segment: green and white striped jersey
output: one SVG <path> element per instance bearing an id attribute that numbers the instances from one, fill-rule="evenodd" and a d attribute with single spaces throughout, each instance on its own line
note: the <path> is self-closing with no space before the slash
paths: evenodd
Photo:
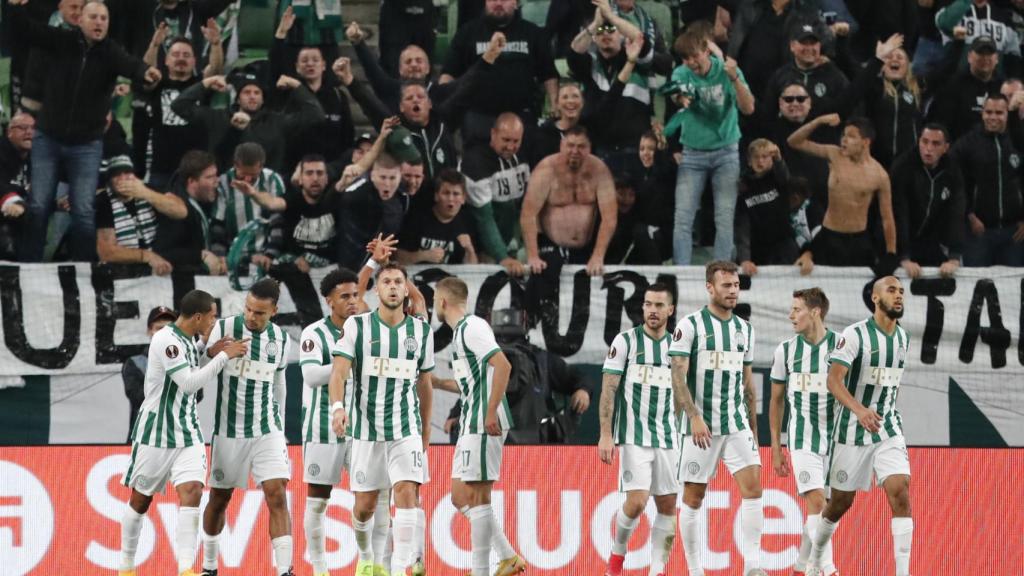
<path id="1" fill-rule="evenodd" d="M 335 444 L 345 440 L 332 432 L 328 384 L 329 374 L 327 379 L 313 383 L 306 381 L 303 390 L 303 422 L 302 427 L 303 443 L 318 443 Z M 341 328 L 335 325 L 329 315 L 305 328 L 301 334 L 300 365 L 331 366 L 333 362 L 331 352 L 336 342 L 341 337 Z M 344 404 L 347 410 L 352 406 L 352 387 L 350 379 L 346 385 Z"/>
<path id="2" fill-rule="evenodd" d="M 245 326 L 243 315 L 218 320 L 207 341 L 214 343 L 225 335 L 238 339 L 249 338 L 249 354 L 230 360 L 220 375 L 215 410 L 215 421 L 214 434 L 231 438 L 254 438 L 284 430 L 283 415 L 283 406 L 279 406 L 275 388 L 284 399 L 284 372 L 287 366 L 287 350 L 289 338 L 285 331 L 271 322 L 259 333 L 253 333 Z"/>
<path id="3" fill-rule="evenodd" d="M 621 376 L 620 383 L 615 396 L 612 428 L 616 444 L 628 444 L 638 446 L 660 448 L 675 448 L 677 444 L 677 431 L 669 354 L 670 336 L 667 332 L 661 339 L 654 340 L 641 325 L 617 335 L 613 341 L 603 365 L 603 373 Z"/>
<path id="4" fill-rule="evenodd" d="M 213 220 L 224 222 L 228 239 L 234 238 L 241 229 L 249 222 L 261 216 L 264 210 L 256 201 L 231 186 L 231 182 L 236 179 L 235 169 L 231 168 L 218 179 L 217 196 L 214 206 Z M 269 168 L 263 168 L 253 185 L 257 190 L 265 192 L 277 197 L 283 197 L 285 193 L 285 184 L 281 176 Z"/>
<path id="5" fill-rule="evenodd" d="M 486 434 L 485 425 L 487 410 L 493 384 L 493 368 L 488 363 L 490 358 L 500 351 L 492 329 L 484 319 L 474 315 L 466 315 L 456 326 L 453 333 L 452 348 L 452 368 L 454 377 L 460 389 L 461 410 L 460 436 L 468 434 Z M 497 413 L 499 424 L 502 430 L 510 430 L 513 424 L 506 397 L 502 397 Z"/>
<path id="6" fill-rule="evenodd" d="M 351 438 L 369 441 L 390 441 L 412 436 L 420 436 L 422 427 L 417 386 L 418 374 L 434 370 L 433 334 L 428 323 L 418 318 L 408 315 L 396 326 L 389 326 L 374 312 L 349 317 L 332 352 L 333 356 L 342 356 L 352 360 L 353 380 L 353 403 L 349 414 Z"/>
<path id="7" fill-rule="evenodd" d="M 181 389 L 175 379 L 181 382 L 181 378 L 200 366 L 200 354 L 194 340 L 182 332 L 175 324 L 171 322 L 154 334 L 150 343 L 145 381 L 145 397 L 132 433 L 133 443 L 163 448 L 179 448 L 204 443 L 197 415 L 195 392 L 188 393 Z"/>
<path id="8" fill-rule="evenodd" d="M 819 343 L 812 344 L 799 334 L 779 344 L 775 351 L 770 380 L 787 386 L 787 399 L 790 410 L 788 426 L 788 445 L 791 450 L 804 450 L 823 455 L 828 453 L 833 429 L 837 401 L 827 388 L 828 358 L 838 339 L 838 334 L 827 329 L 825 335 Z"/>
<path id="9" fill-rule="evenodd" d="M 705 307 L 679 320 L 673 335 L 669 355 L 689 358 L 687 384 L 696 406 L 701 412 L 712 435 L 725 435 L 749 428 L 747 410 L 743 400 L 743 368 L 753 362 L 754 331 L 749 323 L 735 315 L 726 321 L 718 318 Z M 690 434 L 689 418 L 684 418 L 684 435 Z"/>
<path id="10" fill-rule="evenodd" d="M 879 433 L 869 434 L 859 423 L 856 417 L 845 406 L 840 408 L 833 441 L 841 444 L 861 446 L 875 444 L 892 437 L 902 436 L 902 418 L 896 406 L 900 383 L 909 351 L 910 337 L 898 323 L 892 335 L 884 332 L 875 322 L 873 316 L 846 328 L 831 354 L 829 363 L 838 363 L 849 369 L 845 379 L 847 389 L 864 406 L 877 412 L 882 418 Z"/>

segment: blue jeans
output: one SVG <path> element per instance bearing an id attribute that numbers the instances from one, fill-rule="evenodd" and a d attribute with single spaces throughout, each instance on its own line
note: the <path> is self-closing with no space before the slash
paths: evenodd
<path id="1" fill-rule="evenodd" d="M 55 208 L 55 198 L 62 171 L 69 186 L 70 211 L 72 223 L 70 229 L 70 255 L 73 261 L 94 261 L 96 257 L 96 240 L 94 207 L 102 155 L 102 141 L 98 139 L 84 144 L 70 145 L 63 144 L 38 130 L 33 139 L 31 175 L 32 182 L 25 227 L 19 252 L 21 260 L 25 262 L 37 262 L 42 260 L 46 238 L 48 222 Z"/>
<path id="2" fill-rule="evenodd" d="M 676 198 L 673 245 L 673 262 L 677 265 L 690 265 L 692 257 L 692 239 L 694 220 L 701 203 L 701 199 L 709 178 L 713 188 L 715 235 L 713 254 L 716 260 L 731 260 L 734 244 L 733 227 L 740 169 L 738 146 L 734 144 L 717 150 L 702 150 L 686 149 L 683 154 L 683 162 L 678 168 L 675 193 Z"/>
<path id="3" fill-rule="evenodd" d="M 979 238 L 968 231 L 966 235 L 963 256 L 963 265 L 973 267 L 983 267 L 999 265 L 1019 267 L 1024 266 L 1024 243 L 1017 243 L 1012 240 L 1017 227 L 1010 226 L 1001 228 L 988 228 Z"/>

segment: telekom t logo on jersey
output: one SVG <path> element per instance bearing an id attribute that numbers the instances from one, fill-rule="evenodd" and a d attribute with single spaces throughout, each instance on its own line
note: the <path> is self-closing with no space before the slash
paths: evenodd
<path id="1" fill-rule="evenodd" d="M 0 461 L 0 559 L 3 559 L 4 573 L 20 576 L 30 572 L 44 557 L 50 546 L 54 529 L 54 512 L 46 488 L 30 471 L 10 462 Z"/>

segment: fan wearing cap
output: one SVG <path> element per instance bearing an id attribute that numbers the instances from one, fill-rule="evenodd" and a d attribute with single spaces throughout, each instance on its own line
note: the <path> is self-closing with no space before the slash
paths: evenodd
<path id="1" fill-rule="evenodd" d="M 987 96 L 1000 93 L 1003 76 L 999 70 L 1000 55 L 995 41 L 990 36 L 979 36 L 970 43 L 967 58 L 967 70 L 951 75 L 946 83 L 937 92 L 934 102 L 929 110 L 928 121 L 943 123 L 949 129 L 953 142 L 981 123 L 981 111 Z"/>
<path id="2" fill-rule="evenodd" d="M 286 173 L 286 144 L 292 136 L 325 119 L 324 109 L 316 97 L 305 84 L 294 78 L 282 75 L 276 82 L 277 89 L 290 91 L 284 112 L 270 110 L 265 105 L 265 87 L 258 76 L 251 72 L 243 72 L 230 77 L 230 84 L 236 91 L 236 105 L 228 109 L 216 109 L 205 103 L 214 92 L 228 92 L 229 80 L 223 76 L 212 76 L 182 92 L 171 104 L 171 110 L 190 123 L 196 123 L 209 134 L 209 147 L 218 153 L 218 166 L 228 166 L 231 162 L 231 155 L 238 143 L 256 142 L 263 146 L 267 156 L 266 166 L 279 173 Z"/>
<path id="3" fill-rule="evenodd" d="M 1000 2 L 993 0 L 953 0 L 949 5 L 937 12 L 935 18 L 935 23 L 946 43 L 962 39 L 969 47 L 979 38 L 987 37 L 1001 58 L 1003 70 L 1009 76 L 1019 76 L 1021 68 L 1021 41 L 1013 22 L 1013 13 L 1005 6 L 1010 2 Z"/>
<path id="4" fill-rule="evenodd" d="M 106 161 L 106 185 L 98 191 L 95 203 L 96 209 L 96 248 L 100 261 L 106 263 L 147 263 L 155 274 L 166 275 L 172 271 L 172 264 L 152 250 L 157 231 L 157 215 L 161 214 L 172 220 L 183 220 L 187 215 L 188 211 L 184 201 L 175 194 L 158 192 L 148 187 L 134 173 L 132 160 L 126 155 L 118 155 Z"/>
<path id="5" fill-rule="evenodd" d="M 125 394 L 130 404 L 130 412 L 128 441 L 130 442 L 132 430 L 145 397 L 145 376 L 148 364 L 148 343 L 147 346 L 137 354 L 130 357 L 122 364 L 121 372 L 124 385 Z M 177 314 L 169 308 L 161 305 L 154 308 L 148 314 L 146 323 L 147 333 L 147 340 L 152 339 L 153 335 L 165 326 L 177 319 Z"/>
<path id="6" fill-rule="evenodd" d="M 834 61 L 822 56 L 822 41 L 819 30 L 810 24 L 804 24 L 797 27 L 791 32 L 789 44 L 792 60 L 774 72 L 768 82 L 766 91 L 761 101 L 766 108 L 767 117 L 772 117 L 777 111 L 777 101 L 784 87 L 794 82 L 802 83 L 813 96 L 813 108 L 810 116 L 814 117 L 837 111 L 839 99 L 850 83 Z"/>

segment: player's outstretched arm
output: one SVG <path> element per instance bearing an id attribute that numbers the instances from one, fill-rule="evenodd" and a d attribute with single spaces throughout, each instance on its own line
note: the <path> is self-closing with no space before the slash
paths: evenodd
<path id="1" fill-rule="evenodd" d="M 612 437 L 612 427 L 614 400 L 622 377 L 616 374 L 604 373 L 602 377 L 602 389 L 599 407 L 600 435 L 598 448 L 601 461 L 607 464 L 611 464 L 614 456 L 614 443 Z"/>
<path id="2" fill-rule="evenodd" d="M 881 418 L 876 412 L 867 408 L 856 399 L 848 390 L 845 383 L 845 378 L 848 371 L 847 366 L 837 362 L 832 362 L 829 368 L 827 384 L 829 391 L 841 404 L 855 415 L 862 426 L 869 432 L 874 433 L 878 431 Z"/>
<path id="3" fill-rule="evenodd" d="M 838 126 L 841 121 L 838 114 L 829 114 L 817 118 L 805 124 L 795 131 L 788 137 L 787 142 L 790 147 L 796 150 L 818 157 L 829 159 L 839 151 L 839 147 L 834 145 L 825 145 L 816 143 L 810 140 L 811 136 L 817 128 L 823 125 Z"/>

